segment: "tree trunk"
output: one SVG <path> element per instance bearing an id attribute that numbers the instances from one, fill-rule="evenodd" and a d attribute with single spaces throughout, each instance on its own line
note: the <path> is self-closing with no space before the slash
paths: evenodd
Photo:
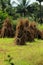
<path id="1" fill-rule="evenodd" d="M 24 12 L 24 18 L 25 16 L 25 10 Z"/>

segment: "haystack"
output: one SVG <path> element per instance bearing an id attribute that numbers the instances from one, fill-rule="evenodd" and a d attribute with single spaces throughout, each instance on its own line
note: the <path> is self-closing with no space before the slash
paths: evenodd
<path id="1" fill-rule="evenodd" d="M 4 21 L 3 26 L 1 32 L 1 37 L 14 37 L 14 31 L 13 27 L 9 18 L 6 18 Z"/>
<path id="2" fill-rule="evenodd" d="M 37 36 L 37 30 L 36 23 L 35 22 L 31 22 L 30 25 L 30 29 L 34 31 L 34 38 L 38 37 Z"/>
<path id="3" fill-rule="evenodd" d="M 20 20 L 20 21 L 17 26 L 16 29 L 16 44 L 19 45 L 25 45 L 25 40 L 24 29 L 23 20 Z"/>
<path id="4" fill-rule="evenodd" d="M 16 44 L 19 45 L 24 45 L 26 43 L 24 42 L 30 41 L 30 42 L 34 41 L 34 32 L 31 28 L 30 30 L 29 23 L 28 19 L 25 20 L 21 19 L 16 28 Z"/>
<path id="5" fill-rule="evenodd" d="M 30 28 L 30 24 L 28 19 L 25 19 L 24 24 L 24 29 L 25 37 L 26 41 L 28 41 L 32 42 L 34 39 L 34 31 Z"/>
<path id="6" fill-rule="evenodd" d="M 22 20 L 24 19 L 21 19 L 16 28 L 16 38 L 15 36 L 16 40 L 16 44 L 19 45 L 24 45 L 25 43 L 25 42 L 29 41 L 30 42 L 34 41 L 35 38 L 42 39 L 43 39 L 43 31 L 38 30 L 36 26 L 36 23 L 34 22 L 29 23 L 28 19 Z"/>

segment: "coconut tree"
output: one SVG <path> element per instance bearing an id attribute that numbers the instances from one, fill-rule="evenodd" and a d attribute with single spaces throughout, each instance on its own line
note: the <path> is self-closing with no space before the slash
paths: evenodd
<path id="1" fill-rule="evenodd" d="M 42 23 L 41 11 L 41 2 L 43 2 L 43 0 L 37 0 L 35 1 L 39 1 L 40 5 L 40 22 Z"/>
<path id="2" fill-rule="evenodd" d="M 30 0 L 19 0 L 15 1 L 15 0 L 11 3 L 14 4 L 18 5 L 16 6 L 17 10 L 18 13 L 19 11 L 19 13 L 24 15 L 24 17 L 27 11 L 27 7 L 29 6 Z"/>

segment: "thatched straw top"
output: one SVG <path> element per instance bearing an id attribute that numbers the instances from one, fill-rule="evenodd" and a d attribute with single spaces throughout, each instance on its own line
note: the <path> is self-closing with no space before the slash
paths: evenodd
<path id="1" fill-rule="evenodd" d="M 11 22 L 9 18 L 6 18 L 4 21 L 3 26 L 12 27 Z"/>

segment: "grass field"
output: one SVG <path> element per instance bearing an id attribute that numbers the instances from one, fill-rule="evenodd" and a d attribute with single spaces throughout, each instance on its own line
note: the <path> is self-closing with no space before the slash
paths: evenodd
<path id="1" fill-rule="evenodd" d="M 31 43 L 27 42 L 27 45 L 22 46 L 18 46 L 14 44 L 14 38 L 8 38 L 10 39 L 6 38 L 2 39 L 4 38 L 0 38 L 0 65 L 11 65 L 6 61 L 5 60 L 7 59 L 7 55 L 9 55 L 13 58 L 12 61 L 15 65 L 43 65 L 43 40 L 39 40 L 35 39 L 35 41 Z"/>

